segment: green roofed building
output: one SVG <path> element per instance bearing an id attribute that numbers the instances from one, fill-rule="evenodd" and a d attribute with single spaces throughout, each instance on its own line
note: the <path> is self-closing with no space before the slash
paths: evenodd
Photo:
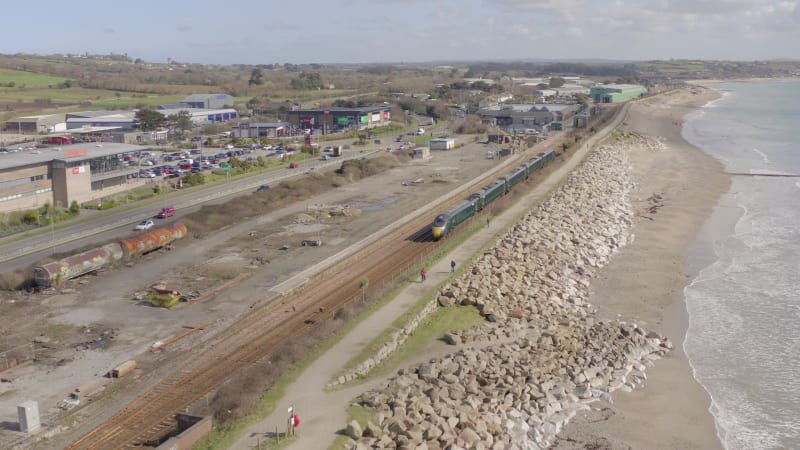
<path id="1" fill-rule="evenodd" d="M 590 95 L 595 102 L 602 103 L 616 103 L 640 97 L 648 91 L 644 86 L 629 84 L 610 84 L 608 85 L 602 85 L 590 88 Z"/>

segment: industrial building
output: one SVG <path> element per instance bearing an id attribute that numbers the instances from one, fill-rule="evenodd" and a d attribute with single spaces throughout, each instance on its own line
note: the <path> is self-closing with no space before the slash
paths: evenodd
<path id="1" fill-rule="evenodd" d="M 66 114 L 67 131 L 88 127 L 112 127 L 119 132 L 132 131 L 137 128 L 136 111 L 89 111 L 70 113 Z M 178 114 L 182 111 L 189 111 L 191 122 L 198 126 L 208 123 L 218 123 L 238 119 L 238 112 L 234 109 L 198 109 L 185 107 L 172 109 L 162 109 L 157 111 L 167 117 Z"/>
<path id="2" fill-rule="evenodd" d="M 286 112 L 290 125 L 297 128 L 317 130 L 324 134 L 346 130 L 371 128 L 388 124 L 391 120 L 390 108 L 386 106 L 349 108 L 336 107 L 321 109 L 295 110 Z"/>
<path id="3" fill-rule="evenodd" d="M 74 200 L 80 204 L 100 199 L 104 196 L 124 191 L 143 181 L 128 176 L 139 172 L 140 168 L 125 161 L 123 155 L 148 149 L 141 146 L 112 143 L 83 143 L 52 148 L 0 154 L 0 212 L 5 212 L 38 208 L 48 203 L 68 207 Z"/>
<path id="4" fill-rule="evenodd" d="M 647 89 L 643 86 L 639 85 L 625 84 L 609 84 L 592 87 L 590 90 L 590 95 L 595 102 L 602 103 L 616 103 L 633 99 L 640 97 L 647 93 Z"/>
<path id="5" fill-rule="evenodd" d="M 429 144 L 430 150 L 450 150 L 455 148 L 455 139 L 451 138 L 435 138 L 430 140 Z"/>
<path id="6" fill-rule="evenodd" d="M 582 105 L 578 104 L 507 104 L 492 108 L 478 109 L 477 114 L 483 123 L 490 127 L 496 127 L 508 132 L 514 133 L 532 129 L 539 131 L 546 131 L 551 123 L 557 122 L 561 123 L 571 118 L 582 109 Z"/>
<path id="7" fill-rule="evenodd" d="M 27 116 L 10 119 L 5 122 L 5 129 L 9 132 L 21 134 L 32 134 L 64 131 L 65 114 L 54 114 Z"/>
<path id="8" fill-rule="evenodd" d="M 290 129 L 290 124 L 287 122 L 274 122 L 266 123 L 261 122 L 257 123 L 240 123 L 233 126 L 232 130 L 234 137 L 241 138 L 252 138 L 256 139 L 261 138 L 273 138 L 287 135 Z"/>
<path id="9" fill-rule="evenodd" d="M 234 98 L 230 95 L 222 93 L 217 94 L 193 94 L 184 98 L 181 103 L 184 104 L 190 108 L 207 109 L 219 109 L 232 108 L 234 105 Z"/>

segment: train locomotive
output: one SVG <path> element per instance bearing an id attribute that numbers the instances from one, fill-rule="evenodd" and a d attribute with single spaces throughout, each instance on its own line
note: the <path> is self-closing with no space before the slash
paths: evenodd
<path id="1" fill-rule="evenodd" d="M 441 239 L 457 226 L 482 210 L 494 201 L 510 191 L 517 184 L 528 179 L 530 175 L 542 168 L 555 157 L 555 152 L 551 149 L 547 150 L 530 159 L 472 195 L 467 199 L 436 216 L 432 226 L 432 233 L 435 240 Z"/>

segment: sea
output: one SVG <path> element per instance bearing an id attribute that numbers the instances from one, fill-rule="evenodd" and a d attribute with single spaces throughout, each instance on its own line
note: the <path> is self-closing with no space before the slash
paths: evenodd
<path id="1" fill-rule="evenodd" d="M 689 142 L 722 162 L 726 171 L 733 173 L 730 190 L 723 196 L 688 253 L 687 266 L 693 279 L 685 289 L 689 326 L 683 345 L 697 379 L 712 397 L 711 407 L 720 440 L 726 449 L 800 449 L 800 81 L 731 82 L 711 86 L 722 94 L 719 98 L 685 117 L 683 136 Z M 790 175 L 786 176 L 756 176 L 752 174 Z"/>

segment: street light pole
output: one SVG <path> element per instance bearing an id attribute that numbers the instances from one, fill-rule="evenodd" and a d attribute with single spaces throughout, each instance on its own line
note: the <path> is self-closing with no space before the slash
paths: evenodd
<path id="1" fill-rule="evenodd" d="M 55 253 L 55 235 L 54 222 L 54 218 L 55 206 L 52 206 L 50 212 L 51 231 L 51 235 L 52 249 L 51 249 L 53 256 Z"/>

